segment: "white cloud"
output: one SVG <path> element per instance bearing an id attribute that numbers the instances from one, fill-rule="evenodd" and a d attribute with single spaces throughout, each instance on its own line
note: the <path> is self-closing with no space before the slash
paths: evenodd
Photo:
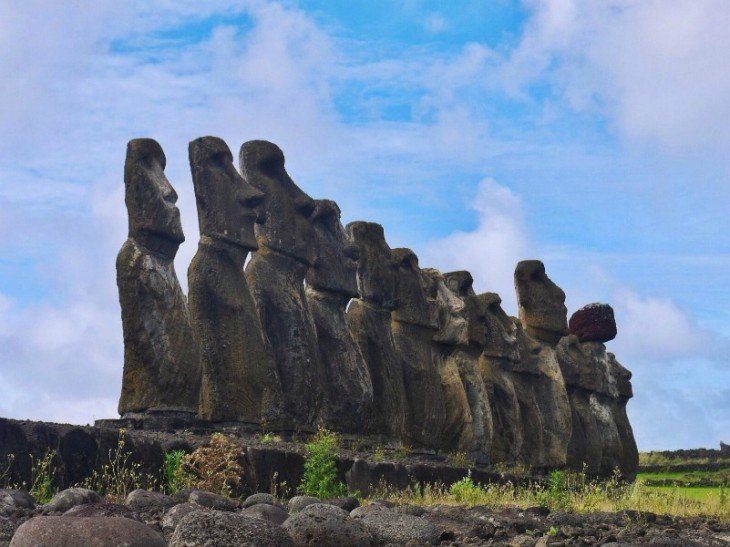
<path id="1" fill-rule="evenodd" d="M 447 29 L 448 29 L 449 25 L 448 21 L 439 13 L 430 13 L 425 19 L 423 24 L 425 29 L 429 32 L 434 33 L 438 33 L 442 32 Z"/>

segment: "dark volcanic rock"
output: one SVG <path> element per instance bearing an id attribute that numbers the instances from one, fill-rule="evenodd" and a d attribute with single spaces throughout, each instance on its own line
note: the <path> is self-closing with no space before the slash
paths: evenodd
<path id="1" fill-rule="evenodd" d="M 14 513 L 19 510 L 28 510 L 32 511 L 35 507 L 35 501 L 31 495 L 23 490 L 13 489 L 0 489 L 0 515 L 8 515 Z"/>
<path id="2" fill-rule="evenodd" d="M 514 279 L 517 295 L 520 321 L 529 335 L 534 338 L 554 345 L 568 332 L 567 317 L 567 309 L 565 305 L 565 293 L 546 276 L 544 264 L 537 260 L 527 260 L 519 262 L 515 270 Z"/>
<path id="3" fill-rule="evenodd" d="M 407 406 L 407 414 L 405 440 L 412 444 L 434 448 L 441 446 L 442 434 L 446 421 L 446 395 L 441 385 L 441 378 L 432 354 L 432 339 L 438 330 L 438 326 L 435 298 L 427 298 L 426 289 L 429 283 L 419 266 L 417 256 L 409 249 L 393 249 L 392 254 L 398 275 L 397 294 L 399 306 L 392 314 L 392 328 L 394 344 L 402 364 Z"/>
<path id="4" fill-rule="evenodd" d="M 141 516 L 147 519 L 160 516 L 175 505 L 175 501 L 171 497 L 159 492 L 149 491 L 138 489 L 128 494 L 125 503 L 129 508 Z"/>
<path id="5" fill-rule="evenodd" d="M 266 141 L 250 141 L 243 144 L 240 151 L 240 167 L 245 180 L 264 194 L 264 201 L 261 207 L 262 223 L 256 224 L 256 236 L 259 247 L 246 268 L 246 275 L 264 331 L 272 347 L 279 373 L 283 409 L 293 429 L 314 430 L 322 401 L 324 371 L 319 353 L 313 319 L 307 305 L 303 282 L 308 269 L 313 265 L 316 258 L 315 235 L 311 220 L 314 209 L 314 201 L 298 187 L 286 172 L 283 152 L 274 144 Z"/>
<path id="6" fill-rule="evenodd" d="M 160 523 L 163 534 L 165 538 L 168 542 L 181 520 L 187 515 L 194 512 L 201 512 L 210 511 L 211 509 L 191 503 L 181 503 L 173 507 L 165 513 Z"/>
<path id="7" fill-rule="evenodd" d="M 169 542 L 169 547 L 200 547 L 213 545 L 218 546 L 254 547 L 266 545 L 272 547 L 288 547 L 294 544 L 284 530 L 280 527 L 267 521 L 237 513 L 206 510 L 201 512 L 194 512 L 184 516 L 178 524 Z"/>
<path id="8" fill-rule="evenodd" d="M 61 491 L 54 495 L 48 504 L 43 507 L 45 513 L 64 513 L 73 507 L 80 505 L 92 503 L 97 503 L 101 502 L 100 496 L 92 490 L 84 488 L 71 488 Z"/>
<path id="9" fill-rule="evenodd" d="M 174 259 L 180 244 L 184 241 L 179 212 L 176 206 L 177 195 L 164 174 L 166 158 L 159 144 L 151 139 L 135 139 L 128 142 L 124 176 L 129 223 L 129 237 L 118 254 L 116 267 L 124 337 L 124 368 L 119 409 L 120 414 L 148 411 L 178 411 L 193 414 L 197 410 L 200 379 L 200 363 L 186 302 L 174 270 Z"/>
<path id="10" fill-rule="evenodd" d="M 101 502 L 97 503 L 91 503 L 74 506 L 63 514 L 63 516 L 84 517 L 118 517 L 141 521 L 140 517 L 132 510 L 128 506 L 112 503 Z"/>
<path id="11" fill-rule="evenodd" d="M 210 492 L 198 490 L 193 490 L 189 495 L 187 501 L 205 507 L 212 509 L 226 511 L 235 511 L 238 507 L 237 501 L 222 495 Z"/>
<path id="12" fill-rule="evenodd" d="M 42 516 L 33 518 L 21 525 L 15 533 L 10 543 L 10 547 L 36 547 L 40 546 L 67 547 L 87 546 L 92 547 L 165 547 L 165 542 L 162 536 L 149 527 L 137 521 L 118 517 L 77 517 L 55 516 Z"/>
<path id="13" fill-rule="evenodd" d="M 366 528 L 372 531 L 378 541 L 384 544 L 395 545 L 402 545 L 410 543 L 416 545 L 434 545 L 439 543 L 439 533 L 435 526 L 425 518 L 399 513 L 392 509 L 379 504 L 373 504 L 357 508 L 350 513 L 351 517 L 362 522 Z"/>
<path id="14" fill-rule="evenodd" d="M 585 306 L 576 311 L 570 318 L 569 323 L 569 327 L 570 333 L 576 335 L 581 342 L 593 341 L 604 342 L 610 341 L 616 337 L 617 331 L 613 310 L 611 306 L 607 304 L 593 303 Z"/>
<path id="15" fill-rule="evenodd" d="M 350 299 L 357 296 L 357 266 L 359 258 L 359 248 L 349 242 L 340 220 L 340 209 L 334 201 L 317 199 L 312 219 L 318 252 L 318 257 L 314 266 L 308 271 L 306 292 L 307 302 L 315 324 L 320 354 L 324 368 L 324 390 L 326 405 L 321 412 L 322 419 L 327 427 L 347 433 L 357 433 L 362 432 L 372 411 L 373 397 L 373 388 L 368 369 L 362 356 L 347 328 L 345 310 Z"/>
<path id="16" fill-rule="evenodd" d="M 314 504 L 306 507 L 301 511 L 287 519 L 283 526 L 297 547 L 301 546 L 318 545 L 334 547 L 354 547 L 376 545 L 374 534 L 358 520 L 350 519 L 347 512 L 335 506 L 324 504 Z"/>
<path id="17" fill-rule="evenodd" d="M 263 196 L 261 192 L 243 180 L 233 166 L 230 150 L 222 140 L 212 137 L 203 137 L 190 142 L 189 153 L 198 210 L 201 237 L 198 250 L 188 269 L 190 312 L 201 349 L 202 373 L 200 416 L 205 420 L 277 424 L 278 416 L 279 382 L 273 355 L 266 342 L 257 312 L 242 269 L 248 253 L 258 247 L 254 236 L 255 207 L 261 203 Z"/>
<path id="18" fill-rule="evenodd" d="M 264 503 L 260 503 L 243 509 L 241 513 L 250 517 L 262 519 L 277 525 L 281 525 L 289 518 L 289 514 L 281 507 Z"/>
<path id="19" fill-rule="evenodd" d="M 394 345 L 391 324 L 391 311 L 397 308 L 396 294 L 398 281 L 391 251 L 385 240 L 382 226 L 374 223 L 357 221 L 347 225 L 346 230 L 350 239 L 360 250 L 357 279 L 360 297 L 352 300 L 347 311 L 347 326 L 367 365 L 373 385 L 373 411 L 368 432 L 400 436 L 404 431 L 407 406 L 402 364 Z"/>
<path id="20" fill-rule="evenodd" d="M 302 495 L 298 495 L 291 498 L 288 503 L 287 507 L 289 512 L 293 514 L 300 511 L 309 505 L 321 502 L 317 497 Z"/>
<path id="21" fill-rule="evenodd" d="M 249 496 L 241 503 L 241 508 L 247 508 L 259 504 L 280 505 L 277 499 L 271 494 L 261 492 L 263 493 L 256 493 Z"/>

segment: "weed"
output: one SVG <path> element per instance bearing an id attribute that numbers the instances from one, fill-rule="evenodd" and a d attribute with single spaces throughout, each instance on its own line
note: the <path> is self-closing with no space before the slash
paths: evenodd
<path id="1" fill-rule="evenodd" d="M 446 455 L 446 461 L 449 465 L 457 467 L 470 467 L 474 465 L 474 462 L 468 456 L 466 452 L 460 451 L 450 453 Z"/>
<path id="2" fill-rule="evenodd" d="M 7 462 L 5 466 L 0 469 L 0 486 L 3 488 L 11 488 L 11 482 L 12 470 L 15 460 L 15 454 L 7 454 Z"/>
<path id="3" fill-rule="evenodd" d="M 372 460 L 376 462 L 380 462 L 384 461 L 385 457 L 385 453 L 383 447 L 381 446 L 377 446 L 374 451 L 372 456 Z"/>
<path id="4" fill-rule="evenodd" d="M 270 443 L 275 443 L 282 442 L 282 440 L 281 436 L 275 434 L 270 432 L 266 433 L 264 433 L 261 437 L 260 441 L 265 444 Z"/>
<path id="5" fill-rule="evenodd" d="M 233 495 L 240 483 L 244 473 L 244 469 L 241 464 L 244 454 L 243 449 L 223 434 L 214 432 L 211 436 L 209 445 L 198 448 L 193 452 L 182 457 L 180 466 L 183 484 L 188 487 L 217 492 L 229 496 Z"/>
<path id="6" fill-rule="evenodd" d="M 30 493 L 37 502 L 42 503 L 48 503 L 58 490 L 53 484 L 53 479 L 56 472 L 56 468 L 53 461 L 56 457 L 56 450 L 50 450 L 42 458 L 36 459 L 30 454 L 31 462 L 31 484 Z"/>
<path id="7" fill-rule="evenodd" d="M 558 534 L 558 530 L 556 527 L 552 526 L 551 526 L 546 533 L 546 535 L 550 537 L 554 537 Z"/>
<path id="8" fill-rule="evenodd" d="M 164 490 L 166 494 L 173 494 L 185 487 L 185 478 L 181 468 L 182 460 L 185 455 L 185 450 L 173 450 L 166 453 L 164 457 Z"/>
<path id="9" fill-rule="evenodd" d="M 346 485 L 337 480 L 337 470 L 335 449 L 339 446 L 340 440 L 339 435 L 320 428 L 317 433 L 310 442 L 306 445 L 308 453 L 304 467 L 304 472 L 299 491 L 303 494 L 317 497 L 321 499 L 344 496 L 347 492 Z"/>
<path id="10" fill-rule="evenodd" d="M 402 460 L 409 456 L 412 450 L 409 446 L 404 445 L 395 449 L 393 453 L 393 457 L 397 460 Z"/>
<path id="11" fill-rule="evenodd" d="M 471 477 L 471 471 L 469 471 L 468 475 L 450 486 L 449 492 L 455 499 L 458 503 L 462 503 L 470 505 L 476 504 L 483 494 L 483 489 L 474 483 Z"/>

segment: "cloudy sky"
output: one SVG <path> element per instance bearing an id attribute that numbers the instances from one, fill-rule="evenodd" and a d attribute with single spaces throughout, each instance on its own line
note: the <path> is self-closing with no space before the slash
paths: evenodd
<path id="1" fill-rule="evenodd" d="M 312 196 L 336 199 L 346 221 L 365 219 L 383 223 L 390 245 L 412 247 L 424 266 L 472 270 L 478 290 L 499 291 L 509 313 L 516 310 L 511 274 L 518 259 L 540 258 L 552 279 L 567 291 L 569 314 L 588 302 L 606 301 L 615 307 L 619 334 L 608 346 L 634 374 L 635 397 L 628 405 L 640 450 L 711 446 L 730 439 L 730 237 L 730 4 L 725 0 L 540 0 L 364 1 L 157 1 L 65 1 L 0 2 L 0 407 L 0 416 L 84 423 L 115 415 L 122 370 L 122 333 L 114 270 L 115 257 L 127 234 L 122 175 L 126 141 L 145 135 L 159 140 L 168 158 L 167 175 L 177 190 L 187 239 L 175 262 L 182 284 L 197 243 L 197 224 L 186 143 L 202 135 L 220 135 L 235 152 L 246 139 L 263 138 L 277 142 L 286 153 L 289 173 Z"/>

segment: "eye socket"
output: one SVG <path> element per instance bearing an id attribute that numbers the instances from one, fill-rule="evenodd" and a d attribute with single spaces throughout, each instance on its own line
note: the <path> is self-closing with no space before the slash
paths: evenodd
<path id="1" fill-rule="evenodd" d="M 306 217 L 306 218 L 310 218 L 314 212 L 315 208 L 315 204 L 313 200 L 307 196 L 302 196 L 295 201 L 295 210 Z"/>

